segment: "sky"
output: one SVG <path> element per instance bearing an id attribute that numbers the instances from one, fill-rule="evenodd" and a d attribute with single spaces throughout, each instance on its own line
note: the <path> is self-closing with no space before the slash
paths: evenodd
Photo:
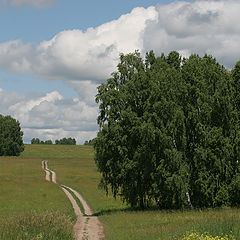
<path id="1" fill-rule="evenodd" d="M 50 139 L 54 141 L 64 137 L 74 137 L 78 144 L 83 144 L 85 140 L 90 140 L 96 136 L 98 129 L 96 121 L 98 114 L 98 105 L 94 102 L 98 86 L 106 81 L 116 69 L 120 52 L 125 54 L 139 50 L 143 57 L 147 51 L 152 50 L 158 55 L 175 50 L 186 57 L 193 53 L 202 55 L 206 53 L 212 55 L 227 68 L 231 69 L 240 58 L 240 0 L 197 0 L 193 1 L 149 0 L 114 1 L 110 0 L 90 0 L 86 1 L 72 0 L 0 0 L 0 115 L 10 115 L 18 120 L 24 133 L 24 142 L 29 143 L 34 136 L 44 140 Z"/>

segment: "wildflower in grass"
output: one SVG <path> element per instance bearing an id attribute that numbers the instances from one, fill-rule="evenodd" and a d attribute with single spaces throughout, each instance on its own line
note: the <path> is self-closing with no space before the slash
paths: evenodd
<path id="1" fill-rule="evenodd" d="M 39 234 L 35 237 L 34 237 L 30 240 L 42 240 L 43 238 L 43 234 L 41 233 Z"/>
<path id="2" fill-rule="evenodd" d="M 190 233 L 186 233 L 181 239 L 182 240 L 236 240 L 234 236 L 233 236 L 231 232 L 229 235 L 219 236 L 214 236 L 216 237 L 209 235 L 211 234 L 205 233 L 201 234 L 197 232 L 188 232 Z"/>

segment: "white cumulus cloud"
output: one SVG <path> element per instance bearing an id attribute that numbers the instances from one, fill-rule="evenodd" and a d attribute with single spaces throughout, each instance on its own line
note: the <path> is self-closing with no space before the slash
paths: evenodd
<path id="1" fill-rule="evenodd" d="M 101 25 L 95 28 L 90 28 L 85 31 L 79 29 L 62 31 L 49 40 L 44 41 L 38 44 L 24 43 L 20 40 L 13 40 L 8 42 L 0 43 L 0 68 L 21 74 L 28 73 L 34 74 L 45 79 L 52 79 L 72 81 L 90 81 L 98 83 L 109 77 L 111 72 L 115 70 L 117 65 L 120 53 L 127 53 L 132 52 L 138 49 L 143 53 L 153 49 L 157 54 L 166 53 L 173 50 L 177 50 L 184 55 L 188 55 L 192 53 L 202 54 L 207 53 L 211 54 L 228 67 L 232 67 L 235 62 L 239 59 L 240 53 L 240 48 L 238 47 L 240 40 L 240 16 L 239 12 L 240 6 L 240 1 L 236 0 L 224 0 L 220 1 L 210 0 L 200 0 L 193 2 L 177 1 L 167 4 L 161 4 L 147 8 L 137 8 L 115 20 Z"/>
<path id="2" fill-rule="evenodd" d="M 79 80 L 89 80 L 97 82 L 104 80 L 109 77 L 111 72 L 116 68 L 120 53 L 127 53 L 132 52 L 137 49 L 141 49 L 143 45 L 143 38 L 142 34 L 148 21 L 156 18 L 157 14 L 154 6 L 147 9 L 141 8 L 136 8 L 130 13 L 122 16 L 118 19 L 95 28 L 89 28 L 84 32 L 80 29 L 64 31 L 59 33 L 50 40 L 34 45 L 29 43 L 25 44 L 20 40 L 11 41 L 0 44 L 0 68 L 21 74 L 26 73 L 32 73 L 43 78 L 48 79 Z"/>
<path id="3" fill-rule="evenodd" d="M 144 31 L 144 44 L 143 48 L 145 51 L 152 49 L 158 53 L 176 50 L 187 56 L 192 53 L 196 53 L 202 55 L 206 53 L 213 55 L 219 61 L 227 67 L 232 67 L 236 61 L 240 59 L 240 48 L 238 47 L 240 40 L 240 25 L 236 23 L 240 22 L 239 9 L 240 11 L 240 1 L 234 0 L 212 1 L 206 0 L 201 0 L 193 2 L 174 2 L 170 4 L 156 6 L 156 11 L 158 12 L 158 16 L 157 20 L 149 21 Z"/>

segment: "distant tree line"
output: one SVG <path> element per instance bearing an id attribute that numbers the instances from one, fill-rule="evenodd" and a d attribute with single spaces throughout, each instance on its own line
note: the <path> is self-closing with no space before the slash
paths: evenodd
<path id="1" fill-rule="evenodd" d="M 23 132 L 21 131 L 20 122 L 10 116 L 4 116 L 0 114 L 0 156 L 16 156 L 20 155 L 21 152 L 24 151 L 24 146 L 22 136 L 23 138 Z"/>
<path id="2" fill-rule="evenodd" d="M 55 144 L 58 145 L 76 145 L 76 141 L 75 139 L 70 137 L 71 138 L 63 138 L 59 140 L 55 140 Z M 39 138 L 34 138 L 31 140 L 31 144 L 53 144 L 52 140 L 41 141 Z"/>
<path id="3" fill-rule="evenodd" d="M 95 161 L 102 176 L 100 185 L 108 192 L 110 189 L 115 197 L 119 195 L 122 199 L 133 206 L 144 208 L 155 202 L 160 208 L 209 207 L 228 206 L 240 206 L 240 61 L 236 63 L 235 67 L 230 71 L 216 61 L 212 56 L 206 55 L 202 57 L 194 54 L 187 58 L 181 58 L 177 52 L 171 52 L 167 56 L 163 54 L 157 58 L 151 50 L 143 59 L 138 52 L 120 56 L 120 61 L 117 72 L 113 73 L 111 78 L 99 86 L 96 100 L 99 105 L 98 123 L 100 128 L 98 135 L 94 142 L 96 152 Z"/>
<path id="4" fill-rule="evenodd" d="M 88 140 L 87 139 L 84 143 L 84 145 L 89 145 L 93 146 L 94 145 L 95 137 L 94 139 Z"/>
<path id="5" fill-rule="evenodd" d="M 64 139 L 56 140 L 55 139 L 55 144 L 66 145 L 76 145 L 76 140 L 73 138 L 62 138 Z"/>
<path id="6" fill-rule="evenodd" d="M 31 144 L 53 144 L 52 140 L 49 140 L 43 141 L 38 138 L 34 138 L 31 140 Z"/>

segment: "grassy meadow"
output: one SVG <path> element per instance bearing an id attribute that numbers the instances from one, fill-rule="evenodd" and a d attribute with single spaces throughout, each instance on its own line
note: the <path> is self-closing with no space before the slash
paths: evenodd
<path id="1" fill-rule="evenodd" d="M 35 157 L 24 157 L 0 157 L 0 240 L 9 240 L 24 239 L 28 240 L 39 239 L 59 239 L 68 240 L 72 239 L 72 226 L 75 219 L 71 205 L 62 190 L 54 184 L 50 184 L 44 180 L 45 174 L 41 167 L 41 158 Z"/>
<path id="2" fill-rule="evenodd" d="M 92 146 L 72 146 L 50 145 L 26 145 L 25 150 L 20 157 L 0 157 L 0 239 L 4 240 L 13 239 L 58 239 L 62 240 L 67 239 L 72 239 L 71 234 L 71 230 L 74 219 L 73 211 L 69 202 L 61 189 L 56 185 L 44 181 L 44 172 L 41 168 L 41 160 L 48 160 L 49 168 L 56 171 L 58 183 L 67 185 L 80 192 L 104 224 L 106 237 L 107 240 L 136 240 L 181 239 L 186 232 L 197 232 L 201 234 L 206 232 L 210 235 L 217 236 L 225 235 L 231 232 L 235 239 L 240 239 L 240 210 L 228 208 L 203 210 L 173 211 L 164 211 L 154 210 L 138 211 L 130 209 L 127 205 L 121 203 L 120 199 L 114 200 L 112 196 L 107 197 L 103 191 L 98 189 L 98 184 L 100 176 L 94 163 L 94 152 Z M 200 239 L 188 237 L 184 239 Z"/>

